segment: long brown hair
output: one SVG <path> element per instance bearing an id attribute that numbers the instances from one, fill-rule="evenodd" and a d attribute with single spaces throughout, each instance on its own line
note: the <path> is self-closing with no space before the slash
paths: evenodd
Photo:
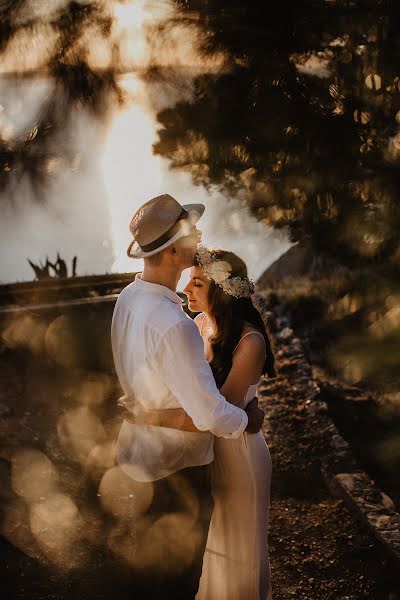
<path id="1" fill-rule="evenodd" d="M 228 375 L 232 365 L 233 352 L 241 337 L 245 323 L 249 323 L 264 336 L 266 347 L 266 359 L 262 372 L 270 377 L 275 377 L 274 359 L 269 338 L 266 327 L 260 313 L 254 305 L 251 298 L 236 298 L 224 292 L 215 282 L 211 280 L 208 296 L 210 314 L 215 322 L 215 332 L 210 340 L 213 354 L 213 358 L 210 364 L 218 386 L 222 386 Z M 247 278 L 247 267 L 243 260 L 232 252 L 221 249 L 212 249 L 213 258 L 229 263 L 232 270 L 230 276 Z"/>

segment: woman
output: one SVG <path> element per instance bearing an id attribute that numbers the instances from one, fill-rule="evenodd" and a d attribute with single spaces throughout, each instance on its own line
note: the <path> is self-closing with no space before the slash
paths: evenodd
<path id="1" fill-rule="evenodd" d="M 270 497 L 271 459 L 263 434 L 243 434 L 237 439 L 214 438 L 214 460 L 211 466 L 211 471 L 214 506 L 203 564 L 202 574 L 196 600 L 271 600 L 271 589 L 267 534 Z M 200 246 L 197 257 L 197 265 L 191 269 L 190 280 L 184 291 L 188 298 L 189 310 L 201 313 L 194 318 L 204 342 L 205 353 L 221 392 L 228 401 L 243 408 L 252 400 L 255 395 L 261 375 L 275 376 L 274 359 L 263 320 L 251 301 L 255 285 L 248 279 L 246 264 L 234 253 L 223 250 L 211 250 Z M 162 426 L 197 431 L 191 420 L 182 409 L 157 411 L 157 423 Z M 146 419 L 153 420 L 149 414 Z"/>

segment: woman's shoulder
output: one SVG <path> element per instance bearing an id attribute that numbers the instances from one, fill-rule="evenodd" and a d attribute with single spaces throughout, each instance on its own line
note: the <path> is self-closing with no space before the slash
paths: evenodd
<path id="1" fill-rule="evenodd" d="M 255 327 L 249 323 L 245 323 L 243 328 L 241 337 L 238 343 L 236 348 L 240 347 L 244 351 L 251 351 L 257 353 L 261 352 L 265 354 L 266 346 L 265 340 L 263 334 Z"/>
<path id="2" fill-rule="evenodd" d="M 207 317 L 205 313 L 199 313 L 193 319 L 200 332 L 201 335 L 205 329 L 207 325 Z"/>
<path id="3" fill-rule="evenodd" d="M 255 326 L 251 323 L 245 321 L 243 325 L 241 339 L 245 336 L 253 338 L 258 336 L 259 338 L 263 338 L 264 340 L 264 337 L 261 331 Z M 258 335 L 255 336 L 249 336 L 250 333 L 254 333 Z"/>
<path id="4" fill-rule="evenodd" d="M 205 315 L 206 317 L 205 313 L 198 313 L 193 320 L 199 328 L 204 321 Z"/>

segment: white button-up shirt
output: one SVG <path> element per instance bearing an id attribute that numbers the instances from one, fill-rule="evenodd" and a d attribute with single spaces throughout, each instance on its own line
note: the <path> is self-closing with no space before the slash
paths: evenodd
<path id="1" fill-rule="evenodd" d="M 247 415 L 242 409 L 228 403 L 218 390 L 210 367 L 205 358 L 203 342 L 196 325 L 182 309 L 182 301 L 177 294 L 164 286 L 144 281 L 137 277 L 135 281 L 126 287 L 119 296 L 113 314 L 111 336 L 114 361 L 118 377 L 125 394 L 132 397 L 134 405 L 143 409 L 183 408 L 201 432 L 188 432 L 156 426 L 136 425 L 124 420 L 117 441 L 118 464 L 136 481 L 149 481 L 159 479 L 183 468 L 208 464 L 213 460 L 213 434 L 220 437 L 233 438 L 239 437 L 247 426 Z"/>

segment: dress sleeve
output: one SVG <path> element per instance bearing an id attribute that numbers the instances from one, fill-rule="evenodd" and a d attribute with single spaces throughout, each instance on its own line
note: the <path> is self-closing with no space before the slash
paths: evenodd
<path id="1" fill-rule="evenodd" d="M 247 414 L 241 409 L 228 403 L 218 390 L 210 367 L 204 355 L 203 342 L 195 324 L 188 319 L 170 327 L 161 340 L 154 356 L 154 365 L 160 376 L 186 412 L 200 431 L 210 431 L 218 437 L 237 438 L 242 434 L 248 423 Z"/>

